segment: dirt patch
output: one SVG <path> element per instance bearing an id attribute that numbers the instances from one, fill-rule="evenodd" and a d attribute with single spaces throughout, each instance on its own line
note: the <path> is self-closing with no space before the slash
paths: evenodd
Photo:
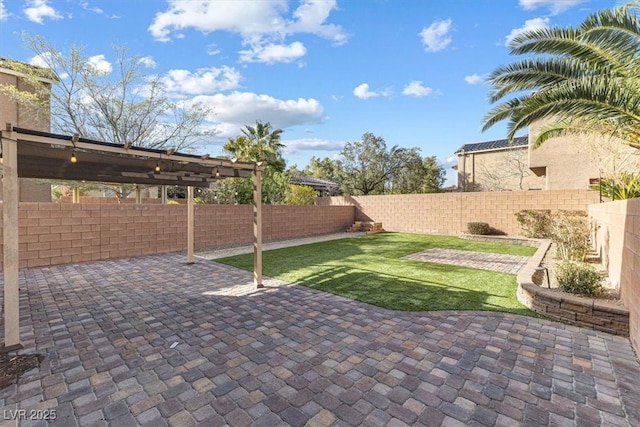
<path id="1" fill-rule="evenodd" d="M 40 354 L 32 354 L 14 355 L 4 352 L 0 352 L 0 390 L 5 388 L 17 382 L 21 375 L 35 368 L 39 367 L 41 362 L 44 360 L 44 356 Z"/>

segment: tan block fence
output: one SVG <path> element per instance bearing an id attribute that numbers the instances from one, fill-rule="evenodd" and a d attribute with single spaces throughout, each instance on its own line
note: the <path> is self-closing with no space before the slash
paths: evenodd
<path id="1" fill-rule="evenodd" d="M 129 204 L 115 204 L 19 203 L 19 218 L 20 268 L 33 267 L 115 258 L 132 257 L 187 250 L 187 205 Z M 263 242 L 345 231 L 354 221 L 355 211 L 354 206 L 263 206 Z M 195 205 L 195 248 L 224 247 L 252 244 L 253 240 L 253 211 L 250 205 Z"/>
<path id="2" fill-rule="evenodd" d="M 317 204 L 323 206 L 355 205 L 356 209 L 356 220 L 382 222 L 385 231 L 456 235 L 466 231 L 468 222 L 485 222 L 498 231 L 512 235 L 520 235 L 520 228 L 514 214 L 524 209 L 577 210 L 586 211 L 589 204 L 598 203 L 599 197 L 598 192 L 587 190 L 558 190 L 552 191 L 486 192 L 369 196 L 335 197 L 317 199 Z"/>
<path id="3" fill-rule="evenodd" d="M 589 213 L 593 227 L 593 242 L 602 259 L 603 264 L 607 269 L 610 281 L 619 289 L 622 301 L 629 310 L 629 320 L 630 338 L 633 346 L 637 353 L 640 353 L 640 198 L 599 204 L 589 205 Z"/>

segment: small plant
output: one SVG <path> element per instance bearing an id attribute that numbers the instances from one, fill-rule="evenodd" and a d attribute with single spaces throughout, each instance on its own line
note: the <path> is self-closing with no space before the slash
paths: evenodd
<path id="1" fill-rule="evenodd" d="M 482 222 L 469 222 L 467 225 L 467 229 L 470 234 L 477 235 L 486 235 L 490 234 L 491 230 L 491 229 L 488 223 Z"/>
<path id="2" fill-rule="evenodd" d="M 555 275 L 560 290 L 574 294 L 591 296 L 596 297 L 602 292 L 602 275 L 593 267 L 585 263 L 572 261 L 565 261 L 557 264 Z"/>
<path id="3" fill-rule="evenodd" d="M 522 234 L 526 237 L 531 238 L 538 238 L 542 239 L 550 237 L 551 214 L 551 210 L 522 210 L 515 214 L 517 220 L 520 225 Z"/>

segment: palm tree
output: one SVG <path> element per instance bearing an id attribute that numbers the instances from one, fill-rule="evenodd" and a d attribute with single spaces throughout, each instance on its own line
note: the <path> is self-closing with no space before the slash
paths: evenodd
<path id="1" fill-rule="evenodd" d="M 228 143 L 224 145 L 223 149 L 229 152 L 238 159 L 243 161 L 262 162 L 279 172 L 283 171 L 285 167 L 285 162 L 282 156 L 282 150 L 284 145 L 280 143 L 280 136 L 284 130 L 278 129 L 272 130 L 272 126 L 269 122 L 263 123 L 257 120 L 255 127 L 247 125 L 242 131 L 242 135 L 229 139 Z"/>
<path id="2" fill-rule="evenodd" d="M 503 120 L 508 119 L 508 138 L 512 139 L 517 132 L 542 119 L 548 119 L 534 137 L 533 144 L 538 145 L 550 138 L 570 134 L 590 133 L 594 132 L 619 138 L 638 148 L 640 141 L 640 21 L 637 12 L 640 2 L 636 1 L 626 5 L 593 13 L 578 27 L 558 27 L 530 30 L 514 38 L 509 45 L 511 54 L 532 56 L 514 63 L 497 68 L 487 79 L 492 86 L 490 97 L 491 103 L 501 102 L 484 117 L 483 131 Z"/>

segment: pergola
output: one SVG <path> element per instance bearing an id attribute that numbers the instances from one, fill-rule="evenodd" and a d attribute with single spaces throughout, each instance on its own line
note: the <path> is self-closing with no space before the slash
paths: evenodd
<path id="1" fill-rule="evenodd" d="M 19 331 L 19 234 L 18 213 L 19 199 L 18 178 L 32 178 L 158 185 L 178 185 L 187 187 L 187 264 L 194 263 L 194 187 L 208 187 L 214 180 L 231 177 L 247 177 L 254 173 L 253 202 L 254 219 L 253 223 L 254 239 L 254 282 L 257 288 L 262 288 L 262 262 L 261 175 L 263 167 L 261 162 L 253 163 L 217 158 L 210 158 L 208 154 L 198 155 L 179 153 L 174 150 L 157 150 L 85 139 L 76 134 L 71 136 L 47 133 L 14 127 L 8 123 L 0 134 L 2 146 L 3 178 L 3 236 L 4 318 L 5 350 L 21 349 Z"/>

